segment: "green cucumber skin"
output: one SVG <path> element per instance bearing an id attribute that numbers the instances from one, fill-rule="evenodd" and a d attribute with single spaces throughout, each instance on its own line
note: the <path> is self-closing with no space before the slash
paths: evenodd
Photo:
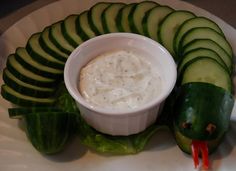
<path id="1" fill-rule="evenodd" d="M 135 24 L 133 20 L 133 16 L 136 8 L 138 4 L 139 3 L 135 4 L 134 4 L 132 8 L 131 6 L 130 14 L 128 15 L 128 19 L 130 27 L 132 33 L 134 33 L 138 34 L 139 32 L 137 28 L 136 29 Z"/>
<path id="2" fill-rule="evenodd" d="M 212 28 L 204 27 L 199 27 L 197 28 L 193 28 L 189 30 L 184 34 L 179 43 L 179 47 L 177 47 L 177 51 L 181 53 L 182 52 L 184 47 L 188 45 L 187 44 L 191 44 L 192 41 L 196 40 L 196 39 L 194 39 L 191 41 L 186 43 L 185 45 L 183 45 L 186 39 L 190 35 L 195 32 L 197 32 L 198 33 L 198 38 L 197 39 L 206 39 L 210 39 L 215 42 L 222 47 L 225 51 L 230 57 L 232 60 L 233 58 L 233 51 L 231 46 L 224 36 L 213 29 Z M 214 37 L 208 37 L 210 36 L 204 37 L 200 37 L 203 35 L 199 35 L 202 33 L 197 31 L 199 31 L 199 30 L 208 32 L 208 35 L 212 35 L 209 33 L 211 33 L 221 38 L 220 40 L 218 39 L 214 39 Z M 221 46 L 220 42 L 225 42 L 224 46 Z M 218 40 L 218 42 L 216 41 Z"/>
<path id="3" fill-rule="evenodd" d="M 184 152 L 191 155 L 192 151 L 191 150 L 192 139 L 191 139 L 187 137 L 182 134 L 181 133 L 177 127 L 175 126 L 173 129 L 173 135 L 175 138 L 175 140 L 179 148 Z M 224 134 L 223 136 L 220 136 L 212 140 L 208 140 L 207 142 L 208 146 L 209 154 L 211 154 L 215 151 L 216 151 L 218 147 L 224 138 Z"/>
<path id="4" fill-rule="evenodd" d="M 234 103 L 234 98 L 230 93 L 219 87 L 217 87 L 211 84 L 205 83 L 195 82 L 197 83 L 189 83 L 182 85 L 178 91 L 175 107 L 174 105 L 174 117 L 173 123 L 179 130 L 183 135 L 191 139 L 204 140 L 212 140 L 224 135 L 227 130 L 229 126 L 230 118 Z M 206 131 L 206 128 L 209 123 L 214 124 L 216 128 L 214 132 L 210 134 Z M 189 123 L 191 124 L 190 128 L 184 128 L 182 123 Z"/>
<path id="5" fill-rule="evenodd" d="M 54 80 L 46 82 L 33 79 L 34 78 L 30 78 L 22 74 L 16 70 L 14 66 L 11 65 L 9 61 L 7 61 L 7 68 L 14 76 L 18 78 L 22 81 L 36 86 L 48 87 L 52 87 L 56 85 L 57 85 L 57 84 L 59 80 L 58 81 Z"/>
<path id="6" fill-rule="evenodd" d="M 44 77 L 55 79 L 62 79 L 63 75 L 63 71 L 60 75 L 58 72 L 58 74 L 50 72 L 44 71 L 45 70 L 41 70 L 37 68 L 36 68 L 23 60 L 16 52 L 15 54 L 15 58 L 23 67 L 28 68 L 28 69 L 36 74 L 40 75 Z"/>
<path id="7" fill-rule="evenodd" d="M 77 34 L 81 36 L 79 37 L 81 37 L 83 41 L 85 41 L 91 38 L 84 32 L 84 31 L 80 25 L 80 15 L 82 15 L 88 11 L 85 11 L 79 15 L 76 19 L 76 26 Z"/>
<path id="8" fill-rule="evenodd" d="M 160 29 L 160 24 L 165 17 L 170 13 L 174 11 L 174 9 L 168 6 L 161 5 L 163 6 L 158 6 L 153 8 L 146 12 L 146 13 L 142 21 L 144 35 L 153 39 L 157 41 L 158 42 L 159 42 L 158 33 L 159 27 Z M 160 18 L 160 15 L 158 18 L 159 20 L 157 25 L 156 26 L 157 30 L 156 28 L 156 35 L 157 37 L 153 37 L 149 32 L 148 25 L 149 20 L 148 20 L 153 10 L 156 10 L 154 9 L 159 9 L 160 12 L 160 9 L 164 9 L 169 10 L 167 11 L 169 12 L 165 11 L 165 15 L 164 16 L 162 12 L 162 18 Z"/>
<path id="9" fill-rule="evenodd" d="M 221 79 L 220 79 L 214 82 L 206 82 L 206 80 L 201 80 L 201 82 L 211 83 L 212 85 L 215 84 L 217 86 L 221 86 L 221 88 L 223 88 L 227 91 L 231 93 L 233 90 L 233 84 L 231 79 L 230 74 L 226 68 L 224 68 L 224 66 L 218 62 L 216 60 L 206 56 L 200 56 L 187 62 L 181 71 L 178 76 L 176 85 L 179 86 L 182 84 L 186 84 L 182 82 L 184 81 L 184 75 L 187 69 L 193 65 L 196 63 L 194 62 L 198 62 L 202 60 L 208 60 L 218 65 L 219 68 L 221 68 L 221 71 L 224 72 L 224 79 L 228 80 L 222 84 L 221 83 L 223 82 L 218 82 L 219 80 L 223 80 Z"/>
<path id="10" fill-rule="evenodd" d="M 144 36 L 151 38 L 149 37 L 151 37 L 148 31 L 147 22 L 148 22 L 148 18 L 150 14 L 150 11 L 152 10 L 150 10 L 146 12 L 146 15 L 145 13 L 143 20 L 142 21 Z"/>
<path id="11" fill-rule="evenodd" d="M 214 41 L 210 39 L 196 39 L 192 41 L 187 45 L 183 47 L 183 51 L 179 54 L 179 56 L 183 56 L 189 52 L 190 51 L 197 48 L 207 48 L 215 51 L 222 59 L 225 63 L 229 69 L 232 74 L 234 67 L 232 59 L 226 52 L 223 48 Z"/>
<path id="12" fill-rule="evenodd" d="M 55 91 L 56 90 L 52 91 L 42 91 L 31 88 L 25 87 L 19 84 L 13 80 L 8 77 L 4 69 L 3 74 L 3 79 L 5 83 L 6 84 L 13 89 L 22 94 L 34 97 L 41 97 L 41 98 L 45 97 L 49 97 L 53 95 Z"/>
<path id="13" fill-rule="evenodd" d="M 27 51 L 32 58 L 40 63 L 53 68 L 58 69 L 62 69 L 63 71 L 64 67 L 64 64 L 63 64 L 52 62 L 44 58 L 40 55 L 34 52 L 34 51 L 30 44 L 27 43 L 26 48 Z"/>
<path id="14" fill-rule="evenodd" d="M 116 26 L 119 32 L 125 32 L 125 30 L 122 26 L 121 22 L 122 18 L 122 12 L 124 8 L 125 7 L 127 6 L 124 6 L 124 7 L 120 9 L 116 17 Z"/>
<path id="15" fill-rule="evenodd" d="M 156 2 L 152 1 L 147 0 L 149 1 L 144 1 L 136 4 L 132 7 L 128 16 L 128 19 L 131 31 L 134 33 L 139 34 L 144 34 L 143 32 L 143 28 L 141 28 L 141 32 L 138 28 L 134 20 L 135 13 L 136 9 L 140 6 L 138 5 L 142 5 L 142 3 L 149 3 L 153 5 L 152 7 L 150 5 L 149 9 L 148 8 L 146 12 L 151 9 L 151 8 L 155 8 L 153 7 L 158 6 L 160 5 Z M 145 13 L 144 12 L 140 22 L 142 23 L 142 19 L 145 17 Z"/>
<path id="16" fill-rule="evenodd" d="M 62 32 L 62 33 L 65 38 L 69 43 L 70 44 L 75 48 L 79 45 L 74 39 L 70 37 L 70 34 L 69 36 L 66 30 L 65 22 L 62 22 L 61 28 Z"/>
<path id="17" fill-rule="evenodd" d="M 71 132 L 71 124 L 72 126 L 75 119 L 74 118 L 74 114 L 63 112 L 36 112 L 25 115 L 24 116 L 24 120 L 26 124 L 26 133 L 33 146 L 41 153 L 44 154 L 54 154 L 59 152 L 63 150 L 65 146 L 65 145 L 69 139 Z"/>
<path id="18" fill-rule="evenodd" d="M 127 29 L 123 27 L 122 22 L 123 17 L 124 13 L 124 8 L 128 8 L 129 6 L 130 10 L 131 10 L 133 6 L 137 4 L 138 3 L 132 3 L 130 4 L 129 4 L 120 9 L 117 15 L 116 20 L 116 26 L 119 32 L 131 32 L 129 24 L 129 22 L 127 19 L 126 21 L 128 25 L 128 28 Z M 127 15 L 129 15 L 128 13 Z M 128 16 L 127 17 L 128 19 Z"/>
<path id="19" fill-rule="evenodd" d="M 70 55 L 72 51 L 70 51 L 67 49 L 63 47 L 64 46 L 57 42 L 57 41 L 54 37 L 52 31 L 52 29 L 54 28 L 50 27 L 49 34 L 49 38 L 55 46 L 63 52 L 67 54 L 68 55 Z M 55 23 L 55 25 L 64 22 L 62 21 L 57 21 L 59 22 Z"/>
<path id="20" fill-rule="evenodd" d="M 120 10 L 127 4 L 124 3 L 113 3 L 115 4 L 110 4 L 104 11 L 101 16 L 101 19 L 104 32 L 105 33 L 119 32 L 119 30 L 116 23 L 116 19 Z M 115 31 L 110 29 L 110 25 L 108 24 L 106 19 L 107 11 L 110 12 L 107 10 L 110 10 L 110 8 L 114 7 L 118 6 L 119 6 L 119 10 L 118 11 L 114 11 L 116 12 L 116 16 L 112 16 L 114 17 L 114 23 L 116 28 Z"/>
<path id="21" fill-rule="evenodd" d="M 5 87 L 7 87 L 7 85 L 2 85 L 1 88 L 1 93 L 2 97 L 10 102 L 12 102 L 14 104 L 27 107 L 42 106 L 52 106 L 54 104 L 55 100 L 56 99 L 52 99 L 49 101 L 45 102 L 37 101 L 33 101 L 25 99 L 20 98 L 12 94 L 8 93 L 8 92 Z"/>
<path id="22" fill-rule="evenodd" d="M 48 47 L 44 41 L 44 40 L 41 35 L 39 39 L 39 44 L 40 44 L 43 50 L 49 54 L 50 54 L 59 60 L 63 62 L 66 62 L 67 59 L 64 57 L 60 55 L 60 54 L 53 50 L 49 47 Z"/>
<path id="23" fill-rule="evenodd" d="M 186 21 L 180 26 L 175 35 L 174 42 L 174 49 L 176 54 L 178 54 L 178 46 L 180 42 L 182 37 L 183 37 L 186 32 L 181 31 L 184 29 L 188 31 L 191 29 L 195 27 L 209 27 L 213 29 L 219 33 L 224 37 L 226 37 L 225 36 L 223 32 L 219 26 L 213 21 L 205 17 L 201 17 L 200 16 L 193 18 Z M 196 23 L 196 22 L 198 22 L 197 26 Z M 189 25 L 191 25 L 190 29 L 189 26 Z M 188 26 L 188 29 L 185 28 Z M 192 24 L 189 24 L 190 23 Z"/>
<path id="24" fill-rule="evenodd" d="M 193 56 L 194 54 L 194 58 L 191 59 L 197 58 L 201 56 L 207 52 L 207 54 L 211 54 L 211 56 L 206 55 L 209 57 L 213 56 L 212 55 L 217 56 L 217 59 L 216 59 L 219 63 L 220 64 L 229 72 L 230 75 L 231 71 L 230 70 L 220 56 L 214 51 L 210 49 L 206 48 L 197 48 L 189 51 L 182 57 L 181 58 L 178 63 L 178 72 L 181 73 L 181 71 L 184 67 L 185 63 L 186 64 L 188 63 L 184 61 L 186 57 L 187 59 L 189 56 Z M 203 51 L 205 53 L 200 53 Z M 189 59 L 188 62 L 190 61 Z"/>
<path id="25" fill-rule="evenodd" d="M 42 106 L 44 107 L 23 107 L 9 108 L 8 111 L 9 117 L 12 119 L 16 119 L 23 118 L 23 116 L 31 113 L 42 112 L 57 112 L 61 111 L 61 110 L 55 107 L 46 107 Z"/>
<path id="26" fill-rule="evenodd" d="M 103 34 L 101 33 L 100 33 L 96 26 L 94 24 L 92 20 L 92 12 L 91 11 L 93 7 L 88 11 L 88 22 L 91 28 L 97 36 Z"/>
<path id="27" fill-rule="evenodd" d="M 178 56 L 178 54 L 175 54 L 173 47 L 175 34 L 178 30 L 178 28 L 187 20 L 195 17 L 197 16 L 193 13 L 189 11 L 183 10 L 178 10 L 170 13 L 166 16 L 164 18 L 160 23 L 160 27 L 158 30 L 158 40 L 174 57 L 174 59 L 178 61 L 178 59 L 176 59 Z M 166 31 L 168 32 L 166 33 L 162 33 Z M 170 23 L 173 25 L 169 25 Z M 175 21 L 175 23 L 172 22 Z M 184 13 L 184 17 L 183 15 Z M 174 17 L 174 21 L 173 19 Z M 170 26 L 171 28 L 169 28 Z"/>
<path id="28" fill-rule="evenodd" d="M 15 97 L 10 97 L 12 98 L 7 97 L 10 95 L 6 94 L 8 95 L 2 95 L 5 97 L 10 101 L 16 104 L 18 104 L 24 106 L 28 106 L 29 104 L 30 108 L 32 106 L 45 106 L 49 105 L 49 106 L 53 103 L 47 104 L 40 104 L 42 103 L 36 104 L 28 101 L 20 100 L 20 103 L 18 98 L 17 100 L 17 97 L 15 101 Z M 49 147 L 48 142 L 45 146 L 45 144 L 41 145 L 44 147 L 38 146 L 37 141 L 34 143 L 37 149 L 43 153 L 49 154 L 54 153 L 57 151 L 61 151 L 59 150 L 61 146 L 59 144 L 57 149 L 49 149 Z M 56 46 L 63 49 L 62 45 L 61 45 L 53 39 L 53 37 L 52 35 L 50 36 L 52 40 L 55 44 Z M 71 52 L 64 49 L 64 53 L 65 52 L 69 55 Z M 35 111 L 31 113 L 40 113 L 42 111 L 39 111 L 35 112 Z M 42 85 L 37 83 L 36 83 L 32 83 L 36 85 Z M 220 138 L 222 136 L 223 138 L 223 134 L 224 133 L 220 134 Z M 101 33 L 97 32 L 96 31 L 97 35 L 101 35 L 99 34 Z M 46 85 L 42 84 L 47 87 L 49 86 L 48 84 Z M 4 94 L 4 90 L 2 90 L 2 94 Z M 178 141 L 181 143 L 186 143 L 184 142 Z M 63 31 L 63 23 L 62 25 L 62 29 Z M 131 31 L 135 33 L 135 30 Z M 24 78 L 20 78 L 23 80 L 24 82 Z M 62 33 L 66 38 L 65 34 Z M 210 140 L 212 137 L 211 138 L 208 137 Z M 215 138 L 216 140 L 218 137 Z M 55 84 L 56 83 L 52 84 L 55 85 Z M 51 83 L 50 86 L 52 86 Z M 203 140 L 205 138 L 204 136 Z M 137 30 L 136 32 L 138 32 Z M 48 77 L 50 77 L 49 75 Z M 35 81 L 34 79 L 33 81 Z M 213 138 L 214 140 L 214 136 Z M 217 144 L 216 146 L 218 146 Z M 87 38 L 86 39 L 87 41 Z"/>
<path id="29" fill-rule="evenodd" d="M 99 31 L 99 30 L 95 24 L 94 25 L 92 14 L 93 16 L 92 12 L 94 8 L 97 8 L 97 6 L 102 5 L 104 5 L 103 9 L 104 8 L 105 11 L 105 8 L 112 4 L 112 2 L 100 2 L 96 3 L 94 6 L 93 5 L 89 11 L 88 9 L 88 23 L 91 29 L 97 36 L 102 34 L 104 33 L 104 29 L 103 31 Z"/>
<path id="30" fill-rule="evenodd" d="M 116 26 L 119 32 L 125 32 L 124 28 L 123 28 L 121 23 L 122 21 L 122 17 L 123 13 L 122 15 L 123 9 L 127 6 L 124 6 L 124 7 L 120 9 L 117 15 L 116 20 Z"/>

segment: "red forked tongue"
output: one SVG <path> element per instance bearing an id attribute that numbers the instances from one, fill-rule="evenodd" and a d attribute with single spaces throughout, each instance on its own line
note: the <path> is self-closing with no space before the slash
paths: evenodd
<path id="1" fill-rule="evenodd" d="M 203 165 L 203 169 L 207 170 L 209 169 L 209 165 L 208 150 L 207 142 L 205 141 L 192 140 L 191 148 L 192 152 L 192 155 L 194 163 L 195 168 L 197 168 L 199 164 L 199 152 L 201 152 L 202 161 Z"/>

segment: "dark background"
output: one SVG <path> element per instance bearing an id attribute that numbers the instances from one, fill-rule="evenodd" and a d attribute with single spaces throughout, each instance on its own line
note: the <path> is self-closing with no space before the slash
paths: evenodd
<path id="1" fill-rule="evenodd" d="M 0 0 L 0 18 L 1 18 L 7 15 L 12 12 L 13 12 L 18 9 L 24 6 L 34 2 L 35 1 L 37 0 Z"/>

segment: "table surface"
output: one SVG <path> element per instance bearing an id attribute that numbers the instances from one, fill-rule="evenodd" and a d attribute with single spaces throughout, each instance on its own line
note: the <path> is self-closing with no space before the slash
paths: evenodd
<path id="1" fill-rule="evenodd" d="M 18 1 L 12 0 L 9 0 L 1 2 L 0 9 L 0 35 L 8 28 L 18 20 L 25 16 L 31 12 L 41 7 L 57 0 L 16 0 Z M 235 9 L 236 5 L 236 1 L 234 0 L 224 0 L 226 1 L 218 0 L 184 0 L 187 2 L 197 6 L 206 10 L 222 19 L 229 24 L 235 28 L 236 28 L 236 11 Z"/>

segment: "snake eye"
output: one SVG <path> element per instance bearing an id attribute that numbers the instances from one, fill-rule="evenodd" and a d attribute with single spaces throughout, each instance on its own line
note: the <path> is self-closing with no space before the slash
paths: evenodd
<path id="1" fill-rule="evenodd" d="M 192 125 L 191 123 L 187 122 L 183 122 L 181 126 L 183 127 L 181 128 L 187 129 L 191 129 Z"/>
<path id="2" fill-rule="evenodd" d="M 216 129 L 216 125 L 215 125 L 211 123 L 209 123 L 206 128 L 206 131 L 210 134 L 212 134 Z"/>

